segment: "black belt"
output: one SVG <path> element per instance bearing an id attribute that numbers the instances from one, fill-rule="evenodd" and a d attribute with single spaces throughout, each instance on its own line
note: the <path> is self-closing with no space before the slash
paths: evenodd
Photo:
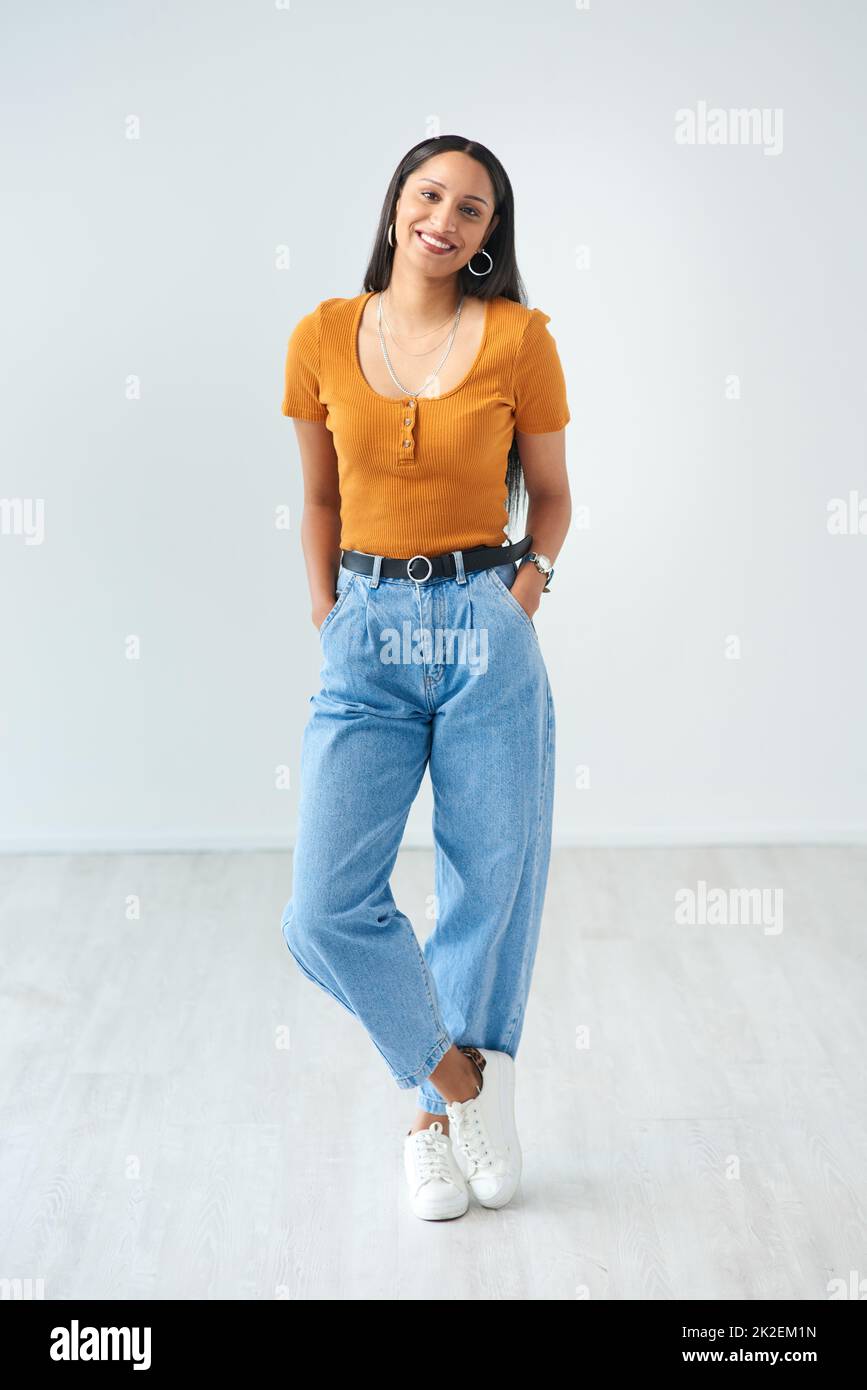
<path id="1" fill-rule="evenodd" d="M 434 577 L 454 577 L 457 573 L 454 552 L 447 552 L 438 556 L 416 555 L 406 559 L 381 557 L 380 577 L 393 578 L 409 578 L 420 584 Z M 460 551 L 465 571 L 481 570 L 517 560 L 531 549 L 532 535 L 527 535 L 519 541 L 498 547 L 480 546 Z M 342 550 L 340 560 L 346 569 L 369 575 L 373 574 L 375 555 L 353 550 Z"/>

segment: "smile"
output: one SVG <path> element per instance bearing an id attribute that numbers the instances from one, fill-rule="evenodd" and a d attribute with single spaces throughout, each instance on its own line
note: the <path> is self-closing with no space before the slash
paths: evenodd
<path id="1" fill-rule="evenodd" d="M 427 246 L 432 250 L 443 253 L 451 251 L 455 249 L 453 245 L 443 240 L 423 231 L 419 230 L 416 234 L 422 241 Z"/>

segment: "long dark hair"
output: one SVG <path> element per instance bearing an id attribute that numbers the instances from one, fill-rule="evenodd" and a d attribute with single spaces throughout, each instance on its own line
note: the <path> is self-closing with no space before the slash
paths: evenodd
<path id="1" fill-rule="evenodd" d="M 510 181 L 501 163 L 486 146 L 454 134 L 424 139 L 408 151 L 397 165 L 385 195 L 373 248 L 364 277 L 363 292 L 384 291 L 390 282 L 395 249 L 388 243 L 388 229 L 395 216 L 397 202 L 407 177 L 430 157 L 450 151 L 459 151 L 477 160 L 487 169 L 493 188 L 495 204 L 492 214 L 499 214 L 499 222 L 484 246 L 494 262 L 489 274 L 477 277 L 464 266 L 457 277 L 463 293 L 485 300 L 502 297 L 527 306 L 527 295 L 517 267 L 514 238 L 514 199 Z M 526 492 L 518 447 L 513 434 L 506 470 L 507 498 L 506 508 L 510 524 L 517 524 Z"/>

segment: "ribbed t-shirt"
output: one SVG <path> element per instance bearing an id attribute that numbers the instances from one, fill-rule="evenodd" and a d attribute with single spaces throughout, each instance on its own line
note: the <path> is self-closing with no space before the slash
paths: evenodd
<path id="1" fill-rule="evenodd" d="M 437 396 L 387 398 L 372 388 L 361 371 L 356 345 L 363 308 L 374 291 L 354 297 L 325 299 L 298 321 L 287 346 L 282 414 L 288 417 L 323 421 L 332 434 L 337 457 L 341 503 L 341 548 L 400 558 L 503 543 L 508 539 L 506 467 L 514 432 L 543 433 L 561 430 L 570 420 L 564 375 L 555 340 L 546 328 L 551 316 L 502 297 L 487 300 L 484 334 L 472 367 L 457 386 Z"/>

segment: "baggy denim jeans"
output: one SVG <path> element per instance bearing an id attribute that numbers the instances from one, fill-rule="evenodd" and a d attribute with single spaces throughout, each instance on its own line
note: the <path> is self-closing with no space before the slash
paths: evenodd
<path id="1" fill-rule="evenodd" d="M 320 627 L 321 689 L 308 698 L 312 708 L 302 737 L 298 832 L 293 863 L 292 895 L 281 917 L 284 942 L 304 975 L 336 999 L 360 1021 L 400 1088 L 417 1087 L 419 1108 L 444 1115 L 445 1101 L 428 1077 L 454 1042 L 517 1054 L 539 936 L 550 855 L 554 784 L 555 717 L 551 689 L 535 626 L 510 589 L 518 570 L 515 561 L 481 571 L 465 571 L 461 552 L 456 552 L 457 575 L 425 581 L 380 577 L 380 556 L 370 576 L 339 567 L 336 602 Z M 435 852 L 434 926 L 422 950 L 409 919 L 396 904 L 389 883 L 408 815 L 427 767 L 432 785 Z"/>

